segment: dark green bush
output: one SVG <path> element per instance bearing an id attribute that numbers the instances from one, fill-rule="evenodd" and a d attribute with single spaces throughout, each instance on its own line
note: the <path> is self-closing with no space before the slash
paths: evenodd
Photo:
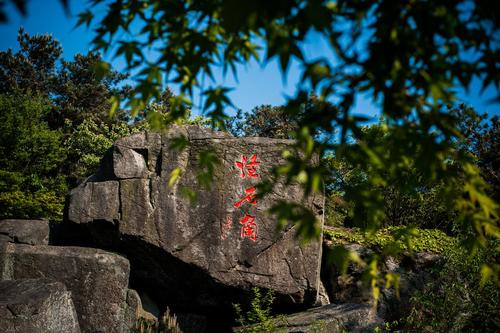
<path id="1" fill-rule="evenodd" d="M 331 240 L 334 244 L 343 244 L 354 243 L 366 246 L 375 250 L 381 250 L 390 246 L 398 246 L 402 251 L 409 250 L 407 242 L 403 239 L 397 238 L 406 227 L 395 226 L 382 229 L 371 235 L 363 232 L 356 228 L 351 229 L 345 228 L 338 228 L 325 230 L 325 239 Z M 440 230 L 434 229 L 415 229 L 412 230 L 412 236 L 410 241 L 411 250 L 419 252 L 430 252 L 441 253 L 454 246 L 458 243 L 456 239 L 448 236 Z"/>
<path id="2" fill-rule="evenodd" d="M 489 280 L 482 286 L 480 271 L 482 267 L 481 263 L 490 256 L 499 255 L 492 246 L 486 250 L 482 250 L 478 255 L 471 257 L 462 249 L 458 247 L 451 247 L 444 252 L 445 264 L 434 272 L 434 279 L 421 290 L 417 291 L 411 299 L 412 310 L 406 321 L 405 331 L 414 332 L 498 332 L 500 328 L 500 289 L 497 281 Z"/>
<path id="3" fill-rule="evenodd" d="M 49 109 L 47 100 L 36 96 L 16 94 L 10 95 L 0 95 L 0 218 L 16 217 L 21 218 L 38 218 L 61 219 L 64 203 L 64 196 L 67 190 L 65 177 L 60 174 L 61 169 L 66 155 L 62 145 L 62 135 L 60 131 L 50 130 L 44 119 Z"/>

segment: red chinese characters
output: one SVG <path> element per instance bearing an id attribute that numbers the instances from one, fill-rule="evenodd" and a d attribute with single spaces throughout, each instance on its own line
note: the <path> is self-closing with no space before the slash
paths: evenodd
<path id="1" fill-rule="evenodd" d="M 240 169 L 240 178 L 244 179 L 247 175 L 250 178 L 258 178 L 259 176 L 256 172 L 256 168 L 259 166 L 260 162 L 257 162 L 257 156 L 258 155 L 254 154 L 250 157 L 249 161 L 246 156 L 242 155 L 241 157 L 241 161 L 236 161 L 235 164 L 236 168 Z"/>
<path id="2" fill-rule="evenodd" d="M 251 205 L 256 205 L 257 203 L 257 199 L 256 199 L 254 194 L 256 190 L 256 188 L 254 187 L 250 187 L 245 190 L 246 196 L 242 198 L 242 199 L 235 203 L 234 202 L 234 207 L 237 208 L 238 208 L 246 201 Z"/>
<path id="3" fill-rule="evenodd" d="M 257 169 L 260 165 L 260 163 L 257 159 L 257 154 L 252 154 L 250 159 L 243 155 L 241 156 L 241 160 L 234 163 L 235 167 L 241 171 L 239 175 L 241 179 L 250 178 L 258 178 L 261 176 L 257 173 Z M 255 242 L 257 239 L 257 233 L 258 227 L 256 221 L 256 217 L 251 215 L 246 214 L 240 221 L 241 227 L 241 239 L 248 238 Z M 256 187 L 250 187 L 245 189 L 245 196 L 233 204 L 234 208 L 239 208 L 246 203 L 253 206 L 257 205 L 256 191 Z"/>
<path id="4" fill-rule="evenodd" d="M 241 238 L 249 237 L 252 241 L 256 241 L 257 239 L 257 225 L 255 222 L 255 216 L 245 215 L 243 219 L 239 223 L 243 225 L 241 229 Z"/>
<path id="5" fill-rule="evenodd" d="M 228 234 L 230 231 L 233 224 L 233 221 L 231 216 L 227 216 L 226 218 L 226 222 L 225 223 L 221 225 L 221 239 L 224 240 L 226 239 Z"/>

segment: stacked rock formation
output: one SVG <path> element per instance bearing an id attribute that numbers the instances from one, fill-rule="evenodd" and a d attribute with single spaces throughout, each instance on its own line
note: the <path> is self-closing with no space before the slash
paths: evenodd
<path id="1" fill-rule="evenodd" d="M 209 331 L 234 324 L 231 304 L 247 302 L 254 286 L 273 290 L 278 297 L 278 305 L 288 309 L 305 308 L 317 302 L 320 288 L 321 241 L 300 245 L 293 224 L 278 230 L 275 217 L 268 214 L 268 209 L 281 200 L 299 202 L 311 208 L 317 217 L 318 223 L 322 223 L 323 197 L 319 195 L 305 197 L 299 186 L 278 184 L 272 193 L 262 198 L 258 196 L 257 185 L 271 175 L 272 168 L 283 162 L 282 150 L 291 146 L 292 141 L 263 138 L 236 138 L 226 134 L 191 126 L 173 128 L 167 133 L 144 132 L 118 140 L 103 158 L 99 171 L 69 193 L 64 222 L 55 226 L 40 220 L 0 220 L 0 326 L 8 328 L 7 332 L 129 332 L 140 317 L 150 319 L 161 314 L 168 306 L 177 314 L 178 322 L 185 333 Z M 187 148 L 180 151 L 173 148 L 180 135 L 187 140 Z M 55 317 L 64 318 L 64 324 L 53 322 Z M 181 177 L 174 182 L 171 174 L 180 173 Z M 195 193 L 197 199 L 192 201 L 187 194 Z"/>
<path id="2" fill-rule="evenodd" d="M 301 202 L 315 211 L 320 222 L 322 218 L 323 196 L 312 196 L 305 198 L 297 185 L 279 185 L 273 193 L 261 199 L 256 197 L 256 184 L 270 176 L 273 167 L 283 162 L 282 150 L 290 146 L 292 141 L 263 138 L 236 138 L 223 133 L 188 126 L 173 129 L 167 134 L 144 132 L 118 140 L 105 158 L 98 173 L 70 192 L 67 219 L 68 224 L 91 233 L 91 238 L 101 246 L 125 253 L 131 261 L 133 277 L 139 281 L 148 279 L 152 294 L 179 307 L 210 307 L 234 301 L 228 294 L 238 294 L 255 286 L 274 290 L 286 304 L 314 304 L 318 295 L 321 251 L 320 240 L 301 247 L 295 237 L 295 228 L 290 225 L 279 231 L 275 218 L 266 211 L 280 200 Z M 215 161 L 211 187 L 206 187 L 200 174 L 211 168 L 203 162 L 208 159 Z M 171 147 L 179 135 L 187 139 L 189 146 L 180 152 Z M 184 172 L 175 184 L 170 183 L 172 171 L 178 169 Z M 114 238 L 107 233 L 105 239 L 99 236 L 105 228 L 115 231 Z M 182 195 L 186 192 L 197 193 L 194 203 Z"/>

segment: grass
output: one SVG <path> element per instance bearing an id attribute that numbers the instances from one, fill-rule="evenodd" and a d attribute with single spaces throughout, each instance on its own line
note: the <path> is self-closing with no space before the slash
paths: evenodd
<path id="1" fill-rule="evenodd" d="M 403 227 L 392 227 L 381 229 L 372 234 L 364 232 L 357 228 L 330 228 L 326 227 L 324 231 L 324 238 L 336 245 L 354 243 L 369 247 L 374 250 L 380 251 L 392 247 L 397 247 L 401 250 L 406 251 L 426 252 L 441 253 L 451 246 L 455 245 L 457 240 L 436 229 L 423 229 Z"/>

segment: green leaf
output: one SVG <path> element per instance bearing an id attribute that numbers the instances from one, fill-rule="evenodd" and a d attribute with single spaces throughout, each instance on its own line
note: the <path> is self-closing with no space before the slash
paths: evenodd
<path id="1" fill-rule="evenodd" d="M 85 25 L 88 29 L 94 17 L 93 13 L 89 10 L 88 9 L 78 14 L 78 18 L 75 28 L 85 24 Z"/>
<path id="2" fill-rule="evenodd" d="M 118 109 L 120 103 L 119 98 L 119 97 L 115 95 L 110 98 L 110 104 L 111 104 L 109 112 L 109 117 L 112 118 L 115 116 L 116 112 Z"/>
<path id="3" fill-rule="evenodd" d="M 486 264 L 482 264 L 480 270 L 481 279 L 480 282 L 480 286 L 482 287 L 494 276 L 494 272 L 492 268 L 488 265 Z"/>
<path id="4" fill-rule="evenodd" d="M 110 64 L 104 61 L 99 61 L 94 65 L 93 69 L 97 79 L 100 80 L 101 80 L 110 72 L 111 68 Z"/>
<path id="5" fill-rule="evenodd" d="M 177 181 L 179 179 L 183 172 L 182 168 L 178 167 L 175 167 L 170 174 L 170 176 L 168 184 L 169 187 L 173 187 L 173 186 Z"/>
<path id="6" fill-rule="evenodd" d="M 171 149 L 179 152 L 185 149 L 189 144 L 189 139 L 182 135 L 181 136 L 177 136 L 173 138 L 170 139 L 170 143 L 169 148 Z"/>

